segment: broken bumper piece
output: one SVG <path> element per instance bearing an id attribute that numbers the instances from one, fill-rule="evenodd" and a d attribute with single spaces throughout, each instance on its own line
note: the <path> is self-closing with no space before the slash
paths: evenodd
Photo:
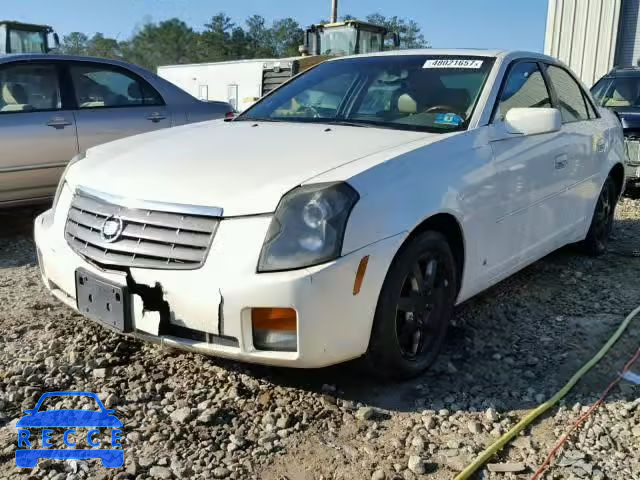
<path id="1" fill-rule="evenodd" d="M 70 307 L 79 310 L 76 295 L 76 271 L 83 269 L 95 277 L 126 289 L 130 294 L 132 336 L 171 347 L 248 362 L 306 368 L 327 366 L 361 356 L 367 349 L 378 294 L 394 252 L 403 240 L 403 235 L 383 240 L 325 265 L 293 271 L 257 274 L 256 266 L 263 240 L 271 220 L 268 215 L 221 221 L 204 266 L 193 270 L 132 269 L 104 269 L 86 260 L 71 249 L 64 237 L 64 226 L 71 197 L 70 191 L 65 190 L 61 195 L 56 211 L 50 210 L 37 217 L 35 224 L 35 237 L 43 280 L 51 292 Z M 284 324 L 287 331 L 268 332 L 253 330 L 252 313 L 256 309 L 293 312 Z M 367 254 L 371 259 L 360 293 L 353 295 L 354 278 L 361 258 Z M 259 325 L 262 330 L 268 322 Z"/>

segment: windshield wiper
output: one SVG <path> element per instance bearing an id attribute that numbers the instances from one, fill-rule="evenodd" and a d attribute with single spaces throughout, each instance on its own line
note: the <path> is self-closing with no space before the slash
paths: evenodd
<path id="1" fill-rule="evenodd" d="M 266 118 L 256 117 L 258 118 L 250 117 L 238 117 L 232 121 L 239 121 L 260 122 L 269 122 L 273 123 L 280 122 L 286 122 L 289 120 L 275 118 L 271 118 L 265 117 Z"/>
<path id="2" fill-rule="evenodd" d="M 378 125 L 364 122 L 351 121 L 347 120 L 336 120 L 327 122 L 325 123 L 332 125 L 350 126 L 366 128 L 374 128 L 376 127 L 381 128 L 385 128 Z M 326 122 L 321 122 L 324 123 Z"/>

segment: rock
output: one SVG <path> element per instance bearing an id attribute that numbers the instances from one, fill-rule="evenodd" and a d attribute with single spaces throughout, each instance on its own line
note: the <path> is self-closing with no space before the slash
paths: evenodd
<path id="1" fill-rule="evenodd" d="M 426 470 L 425 463 L 423 459 L 419 456 L 411 455 L 408 461 L 408 469 L 414 473 L 420 475 L 424 474 Z"/>
<path id="2" fill-rule="evenodd" d="M 435 418 L 431 417 L 422 418 L 424 426 L 427 430 L 431 430 L 435 428 L 436 426 L 436 422 Z"/>
<path id="3" fill-rule="evenodd" d="M 417 437 L 414 437 L 411 443 L 412 447 L 418 452 L 423 452 L 425 448 L 425 443 L 423 438 L 419 436 L 415 436 Z"/>
<path id="4" fill-rule="evenodd" d="M 459 449 L 461 445 L 461 443 L 459 440 L 453 439 L 448 441 L 447 440 L 446 447 L 450 449 Z"/>
<path id="5" fill-rule="evenodd" d="M 520 462 L 517 463 L 510 462 L 506 463 L 496 463 L 488 464 L 487 467 L 490 472 L 499 473 L 519 473 L 525 471 L 526 467 L 524 463 Z"/>
<path id="6" fill-rule="evenodd" d="M 246 442 L 244 438 L 241 436 L 233 434 L 232 433 L 229 437 L 230 442 L 238 447 L 240 447 L 244 446 Z"/>
<path id="7" fill-rule="evenodd" d="M 485 417 L 489 422 L 494 423 L 498 422 L 499 420 L 499 416 L 497 412 L 494 408 L 488 408 L 485 412 Z"/>
<path id="8" fill-rule="evenodd" d="M 281 429 L 285 429 L 289 427 L 290 423 L 290 415 L 286 414 L 283 414 L 276 422 L 276 427 L 280 428 Z"/>
<path id="9" fill-rule="evenodd" d="M 482 432 L 483 428 L 482 424 L 476 421 L 472 421 L 468 423 L 468 430 L 473 434 L 479 434 Z"/>
<path id="10" fill-rule="evenodd" d="M 214 478 L 220 479 L 228 477 L 230 473 L 228 469 L 223 467 L 218 467 L 214 469 L 212 473 L 213 473 Z"/>
<path id="11" fill-rule="evenodd" d="M 384 471 L 384 470 L 379 469 L 374 471 L 371 477 L 371 480 L 386 480 L 386 474 Z"/>
<path id="12" fill-rule="evenodd" d="M 370 420 L 375 416 L 375 412 L 374 408 L 370 407 L 362 407 L 357 410 L 356 415 L 355 415 L 357 419 L 364 421 L 366 421 Z"/>
<path id="13" fill-rule="evenodd" d="M 194 417 L 189 407 L 183 407 L 177 409 L 173 412 L 170 415 L 171 420 L 176 423 L 186 423 Z"/>
<path id="14" fill-rule="evenodd" d="M 258 394 L 257 403 L 263 406 L 267 406 L 271 403 L 272 397 L 271 392 L 267 391 L 263 391 L 259 396 Z"/>
<path id="15" fill-rule="evenodd" d="M 106 398 L 104 403 L 105 407 L 109 408 L 113 408 L 117 403 L 117 397 L 114 393 L 110 393 Z"/>
<path id="16" fill-rule="evenodd" d="M 149 472 L 152 477 L 158 479 L 167 480 L 173 478 L 173 473 L 169 468 L 161 466 L 152 466 Z"/>
<path id="17" fill-rule="evenodd" d="M 110 370 L 109 368 L 97 368 L 92 371 L 92 376 L 95 378 L 106 378 L 109 376 Z"/>
<path id="18" fill-rule="evenodd" d="M 463 471 L 471 462 L 472 458 L 468 455 L 462 454 L 464 455 L 459 455 L 447 458 L 446 461 L 446 465 L 453 470 L 459 472 Z"/>
<path id="19" fill-rule="evenodd" d="M 216 411 L 211 409 L 207 409 L 207 410 L 202 411 L 198 417 L 196 418 L 196 422 L 203 424 L 208 424 L 213 423 L 216 417 Z"/>

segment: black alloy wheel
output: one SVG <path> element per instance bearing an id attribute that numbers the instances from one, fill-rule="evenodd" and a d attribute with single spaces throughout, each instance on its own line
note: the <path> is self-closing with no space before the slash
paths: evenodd
<path id="1" fill-rule="evenodd" d="M 414 237 L 400 252 L 394 260 L 387 274 L 378 302 L 368 351 L 366 356 L 370 370 L 383 377 L 401 379 L 416 376 L 433 364 L 443 344 L 457 294 L 456 264 L 449 246 L 444 236 L 438 232 L 428 231 Z"/>

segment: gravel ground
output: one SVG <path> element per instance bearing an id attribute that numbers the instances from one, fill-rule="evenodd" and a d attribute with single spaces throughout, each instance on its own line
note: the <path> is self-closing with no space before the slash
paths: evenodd
<path id="1" fill-rule="evenodd" d="M 121 479 L 172 478 L 347 479 L 451 479 L 480 451 L 517 422 L 529 410 L 558 390 L 604 343 L 627 314 L 640 303 L 640 201 L 626 199 L 618 207 L 615 236 L 609 255 L 591 260 L 568 248 L 552 255 L 458 308 L 444 353 L 433 370 L 418 379 L 400 384 L 385 384 L 363 377 L 355 364 L 310 371 L 287 370 L 245 365 L 165 349 L 118 337 L 67 309 L 46 293 L 40 282 L 30 230 L 33 211 L 0 212 L 0 461 L 0 478 L 116 478 Z M 96 461 L 41 461 L 35 469 L 16 469 L 13 459 L 16 441 L 15 421 L 47 390 L 94 390 L 123 422 L 124 468 L 108 471 Z M 640 387 L 625 381 L 615 388 L 601 409 L 570 440 L 543 479 L 640 479 Z M 640 345 L 640 317 L 614 349 L 576 388 L 558 408 L 552 410 L 496 457 L 475 479 L 528 479 L 563 432 L 595 400 Z M 640 361 L 633 368 L 640 374 Z"/>

